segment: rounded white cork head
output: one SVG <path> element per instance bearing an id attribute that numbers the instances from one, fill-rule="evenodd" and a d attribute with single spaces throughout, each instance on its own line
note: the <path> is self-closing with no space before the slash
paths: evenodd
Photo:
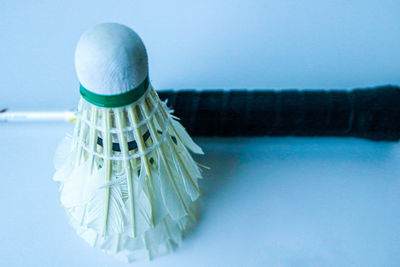
<path id="1" fill-rule="evenodd" d="M 145 47 L 139 36 L 131 29 L 123 25 L 115 23 L 103 23 L 95 26 L 83 34 L 78 42 L 75 54 L 75 65 L 79 81 L 86 89 L 94 93 L 104 95 L 112 95 L 124 93 L 133 89 L 143 82 L 148 77 L 148 59 Z"/>

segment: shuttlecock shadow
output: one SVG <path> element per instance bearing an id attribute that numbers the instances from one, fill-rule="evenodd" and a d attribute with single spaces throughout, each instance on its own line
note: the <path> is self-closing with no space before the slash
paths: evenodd
<path id="1" fill-rule="evenodd" d="M 246 266 L 275 266 L 280 264 L 302 266 L 329 265 L 343 266 L 351 260 L 368 265 L 368 261 L 377 256 L 360 257 L 377 245 L 382 252 L 396 255 L 391 245 L 400 229 L 397 225 L 398 217 L 400 184 L 397 179 L 400 175 L 400 150 L 398 144 L 389 142 L 375 142 L 352 138 L 200 138 L 196 140 L 205 152 L 205 156 L 195 156 L 196 161 L 211 168 L 203 172 L 204 178 L 200 183 L 203 192 L 199 223 L 183 249 L 189 253 L 194 244 L 207 244 L 207 248 L 196 246 L 196 254 L 206 256 L 214 261 L 224 261 L 229 260 L 239 262 L 246 258 Z M 350 249 L 357 246 L 357 251 Z"/>

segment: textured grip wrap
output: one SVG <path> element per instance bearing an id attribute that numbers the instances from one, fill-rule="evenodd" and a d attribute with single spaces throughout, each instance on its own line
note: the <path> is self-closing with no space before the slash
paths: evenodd
<path id="1" fill-rule="evenodd" d="M 245 136 L 322 136 L 357 137 L 378 140 L 395 141 L 400 139 L 400 87 L 392 86 L 383 86 L 374 88 L 345 90 L 203 90 L 199 91 L 191 90 L 175 90 L 160 91 L 159 95 L 162 100 L 168 99 L 168 106 L 174 109 L 174 113 L 192 136 L 217 136 L 222 137 Z"/>

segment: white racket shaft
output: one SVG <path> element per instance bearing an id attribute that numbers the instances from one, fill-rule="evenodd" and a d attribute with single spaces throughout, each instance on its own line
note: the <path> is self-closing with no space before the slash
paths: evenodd
<path id="1" fill-rule="evenodd" d="M 67 121 L 72 122 L 76 117 L 75 111 L 16 111 L 9 111 L 6 109 L 2 109 L 4 110 L 0 110 L 0 123 L 15 122 L 58 122 Z"/>

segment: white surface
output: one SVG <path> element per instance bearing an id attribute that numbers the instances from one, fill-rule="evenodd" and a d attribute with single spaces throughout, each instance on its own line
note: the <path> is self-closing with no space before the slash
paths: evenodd
<path id="1" fill-rule="evenodd" d="M 138 86 L 148 75 L 148 59 L 145 46 L 139 36 L 131 29 L 127 26 L 115 23 L 105 23 L 96 25 L 84 33 L 78 42 L 75 54 L 75 65 L 78 78 L 81 84 L 87 89 L 97 94 L 106 95 L 114 95 L 124 93 Z"/>
<path id="2" fill-rule="evenodd" d="M 307 138 L 259 138 L 255 139 L 199 139 L 207 155 L 196 158 L 203 164 L 210 166 L 212 170 L 204 172 L 206 179 L 201 184 L 205 191 L 203 212 L 198 226 L 190 237 L 183 242 L 183 246 L 173 254 L 148 263 L 140 262 L 131 266 L 201 266 L 398 266 L 400 262 L 399 250 L 400 246 L 400 145 L 395 143 L 378 143 L 355 139 Z M 0 146 L 3 152 L 0 157 L 2 184 L 0 191 L 1 214 L 0 227 L 0 266 L 128 266 L 90 247 L 74 233 L 60 204 L 57 183 L 51 180 L 53 172 L 52 159 L 57 143 L 72 126 L 63 124 L 27 126 L 10 125 L 0 125 Z"/>

